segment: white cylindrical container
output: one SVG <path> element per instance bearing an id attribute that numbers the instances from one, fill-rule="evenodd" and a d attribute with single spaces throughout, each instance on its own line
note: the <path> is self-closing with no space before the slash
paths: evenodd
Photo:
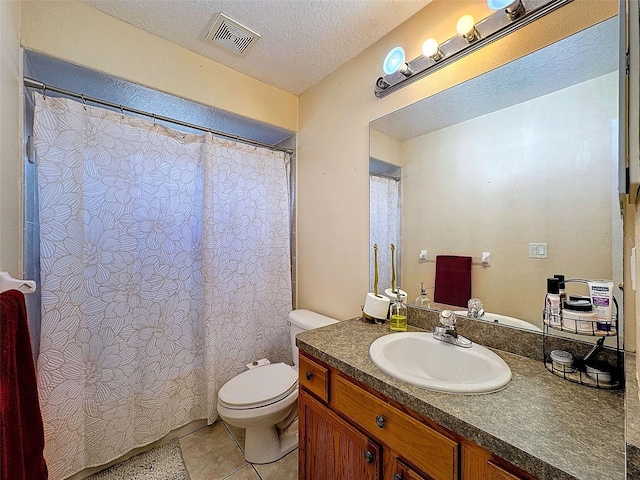
<path id="1" fill-rule="evenodd" d="M 575 333 L 593 334 L 597 331 L 595 311 L 579 311 L 568 309 L 565 303 L 565 307 L 563 310 L 563 329 L 571 331 Z"/>
<path id="2" fill-rule="evenodd" d="M 563 373 L 569 373 L 574 371 L 575 369 L 573 365 L 573 356 L 568 352 L 561 350 L 554 350 L 550 353 L 550 357 L 552 361 L 554 370 Z"/>

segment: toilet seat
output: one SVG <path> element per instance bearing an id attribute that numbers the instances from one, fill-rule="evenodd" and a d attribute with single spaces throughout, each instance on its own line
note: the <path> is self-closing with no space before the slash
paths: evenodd
<path id="1" fill-rule="evenodd" d="M 224 384 L 218 394 L 219 403 L 223 406 L 232 409 L 250 409 L 262 407 L 277 402 L 290 395 L 298 386 L 297 382 L 298 378 L 296 370 L 284 363 L 275 363 L 252 369 L 241 373 Z"/>

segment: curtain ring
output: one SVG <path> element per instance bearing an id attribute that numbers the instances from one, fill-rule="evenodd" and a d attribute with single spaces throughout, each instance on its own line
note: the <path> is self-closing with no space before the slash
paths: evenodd
<path id="1" fill-rule="evenodd" d="M 81 94 L 81 98 L 83 103 L 83 107 L 85 111 L 87 110 L 86 105 L 86 100 L 84 94 Z"/>
<path id="2" fill-rule="evenodd" d="M 155 127 L 156 124 L 156 114 L 154 113 L 152 114 L 153 118 L 153 123 Z"/>
<path id="3" fill-rule="evenodd" d="M 119 105 L 122 118 L 124 119 L 124 114 L 123 105 L 121 104 Z"/>
<path id="4" fill-rule="evenodd" d="M 47 85 L 43 83 L 43 96 L 46 101 L 47 96 L 46 98 L 46 93 Z"/>

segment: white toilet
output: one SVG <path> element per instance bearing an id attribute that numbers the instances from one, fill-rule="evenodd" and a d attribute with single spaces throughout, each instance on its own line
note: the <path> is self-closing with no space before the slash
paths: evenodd
<path id="1" fill-rule="evenodd" d="M 279 459 L 297 447 L 298 439 L 297 420 L 298 376 L 298 349 L 295 344 L 295 337 L 297 333 L 335 323 L 337 320 L 306 310 L 294 310 L 289 315 L 291 345 L 295 367 L 282 363 L 270 364 L 244 371 L 224 384 L 218 394 L 217 410 L 221 418 L 231 425 L 246 429 L 244 456 L 247 462 L 261 464 L 273 462 Z"/>

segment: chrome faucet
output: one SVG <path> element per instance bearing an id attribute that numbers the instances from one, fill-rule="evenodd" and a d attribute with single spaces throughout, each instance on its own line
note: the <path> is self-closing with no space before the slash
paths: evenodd
<path id="1" fill-rule="evenodd" d="M 457 333 L 456 326 L 457 321 L 454 313 L 450 310 L 443 310 L 438 317 L 441 325 L 437 325 L 433 334 L 433 338 L 444 342 L 453 344 L 462 347 L 467 348 L 472 346 L 472 342 L 468 339 Z"/>
<path id="2" fill-rule="evenodd" d="M 484 315 L 485 311 L 483 307 L 483 303 L 477 298 L 473 298 L 468 301 L 468 306 L 467 317 L 472 318 L 481 319 Z"/>

